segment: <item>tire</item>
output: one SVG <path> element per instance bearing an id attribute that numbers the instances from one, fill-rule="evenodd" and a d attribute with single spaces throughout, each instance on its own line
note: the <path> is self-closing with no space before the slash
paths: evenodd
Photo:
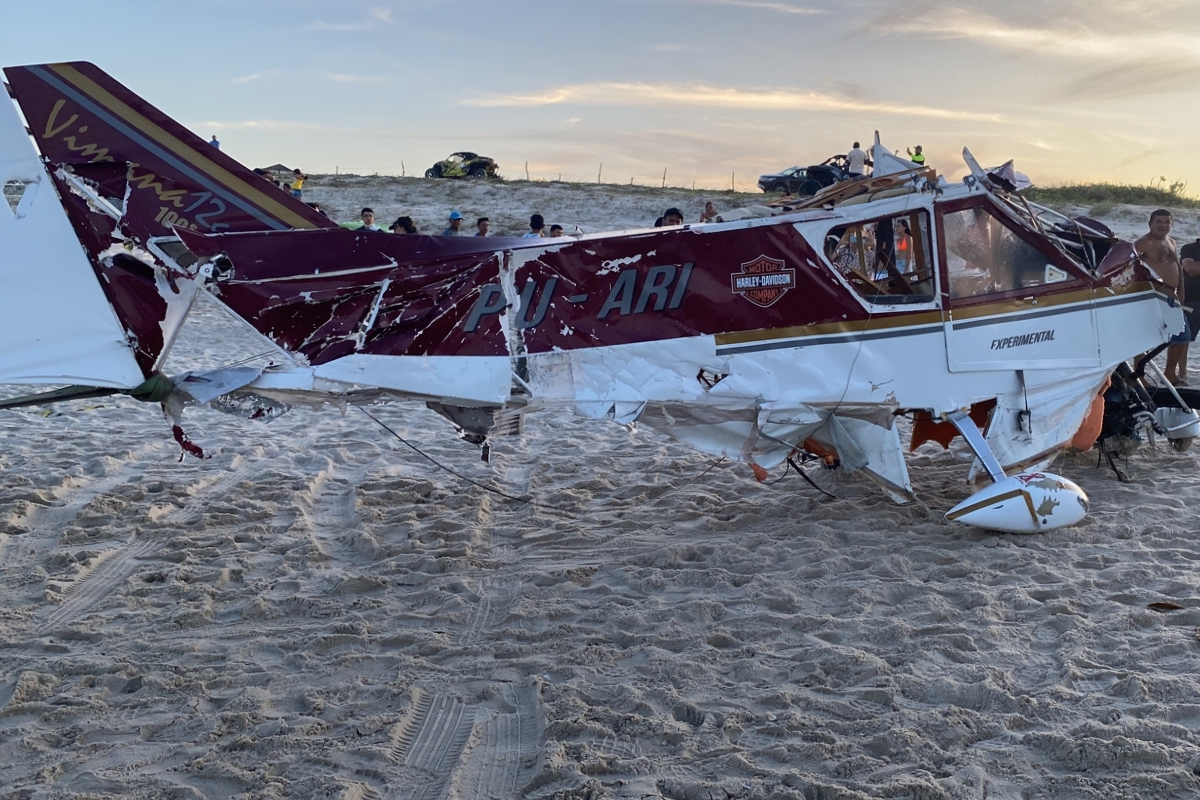
<path id="1" fill-rule="evenodd" d="M 1183 437 L 1185 438 L 1174 439 L 1170 440 L 1171 445 L 1174 450 L 1181 453 L 1187 451 L 1192 445 L 1194 441 L 1194 437 Z"/>
<path id="2" fill-rule="evenodd" d="M 811 196 L 817 193 L 822 187 L 820 183 L 813 179 L 807 179 L 799 187 L 797 191 L 799 196 Z"/>
<path id="3" fill-rule="evenodd" d="M 425 178 L 438 178 L 442 177 L 442 171 L 440 165 L 436 165 L 434 168 L 428 169 L 425 173 Z"/>
<path id="4" fill-rule="evenodd" d="M 479 166 L 473 166 L 467 173 L 466 177 L 471 178 L 486 178 L 486 168 Z"/>

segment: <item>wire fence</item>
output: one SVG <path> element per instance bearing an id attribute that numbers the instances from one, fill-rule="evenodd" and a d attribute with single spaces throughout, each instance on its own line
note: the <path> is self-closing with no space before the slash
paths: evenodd
<path id="1" fill-rule="evenodd" d="M 756 175 L 739 175 L 732 170 L 724 179 L 710 173 L 700 177 L 673 173 L 667 166 L 652 175 L 642 173 L 626 176 L 615 171 L 606 171 L 603 164 L 599 164 L 595 173 L 564 172 L 531 166 L 527 163 L 514 170 L 501 170 L 499 177 L 508 181 L 527 181 L 535 183 L 553 183 L 619 185 L 649 188 L 666 188 L 702 191 L 728 191 L 738 193 L 755 193 L 760 192 Z M 373 165 L 369 167 L 335 165 L 330 169 L 308 169 L 308 174 L 319 175 L 375 177 L 380 176 L 422 178 L 427 168 L 414 169 L 402 161 L 391 165 Z"/>

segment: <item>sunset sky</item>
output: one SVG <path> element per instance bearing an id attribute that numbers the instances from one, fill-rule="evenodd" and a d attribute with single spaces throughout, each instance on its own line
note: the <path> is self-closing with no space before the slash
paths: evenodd
<path id="1" fill-rule="evenodd" d="M 1011 159 L 1038 184 L 1107 180 L 1131 183 L 1193 181 L 1187 193 L 1199 193 L 1200 2 L 1196 0 L 1017 0 L 1013 2 L 792 2 L 785 0 L 609 0 L 512 3 L 428 0 L 352 3 L 310 0 L 208 0 L 198 3 L 62 0 L 52 6 L 7 2 L 0 5 L 0 60 L 4 65 L 90 60 L 206 139 L 216 133 L 227 152 L 252 167 L 280 162 L 312 172 L 419 173 L 454 150 L 472 150 L 498 159 L 504 177 L 546 179 L 595 181 L 602 163 L 604 182 L 659 184 L 705 187 L 753 188 L 758 175 L 794 164 L 817 163 L 878 131 L 893 150 L 922 143 L 932 165 L 952 178 L 963 174 L 960 150 L 966 144 L 986 166 Z"/>

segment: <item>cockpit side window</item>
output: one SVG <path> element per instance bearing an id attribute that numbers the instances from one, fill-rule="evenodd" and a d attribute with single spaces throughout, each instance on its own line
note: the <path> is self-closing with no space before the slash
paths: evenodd
<path id="1" fill-rule="evenodd" d="M 867 302 L 887 304 L 902 304 L 931 301 L 936 291 L 935 271 L 931 254 L 929 215 L 922 209 L 888 217 L 835 227 L 828 231 L 825 241 L 825 254 L 835 269 Z"/>
<path id="2" fill-rule="evenodd" d="M 950 297 L 963 298 L 1004 292 L 1056 283 L 1072 279 L 1067 272 L 1051 263 L 1043 253 L 1023 239 L 1002 220 L 985 207 L 978 206 L 944 214 L 943 219 Z"/>

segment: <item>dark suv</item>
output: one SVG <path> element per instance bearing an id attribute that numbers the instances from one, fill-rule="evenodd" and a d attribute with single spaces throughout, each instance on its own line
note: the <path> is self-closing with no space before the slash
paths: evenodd
<path id="1" fill-rule="evenodd" d="M 801 196 L 811 196 L 823 188 L 854 177 L 846 170 L 846 159 L 844 155 L 835 155 L 820 164 L 806 167 L 793 166 L 778 173 L 762 175 L 757 183 L 763 192 L 778 192 Z"/>

